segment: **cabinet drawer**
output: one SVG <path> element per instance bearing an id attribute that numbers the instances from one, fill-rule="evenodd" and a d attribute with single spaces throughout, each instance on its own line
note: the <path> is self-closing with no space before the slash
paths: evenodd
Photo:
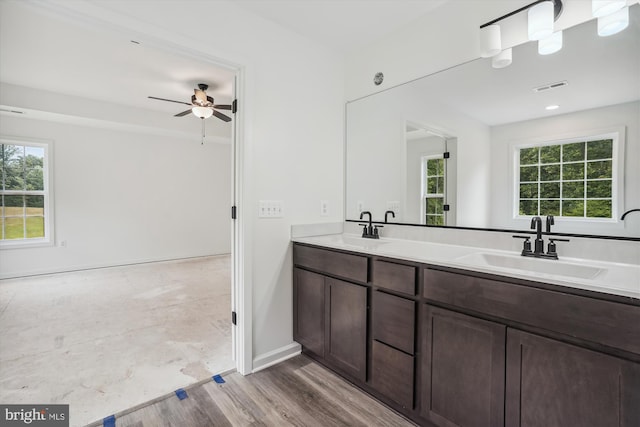
<path id="1" fill-rule="evenodd" d="M 294 245 L 293 252 L 293 261 L 295 265 L 312 269 L 321 272 L 359 282 L 366 283 L 368 278 L 368 257 L 336 252 L 328 250 L 298 245 Z"/>
<path id="2" fill-rule="evenodd" d="M 519 323 L 533 326 L 630 352 L 640 355 L 640 307 L 592 298 L 494 280 L 426 268 L 424 276 L 424 297 L 430 300 Z"/>
<path id="3" fill-rule="evenodd" d="M 411 295 L 415 295 L 416 291 L 416 267 L 398 264 L 380 260 L 374 260 L 373 264 L 372 281 L 375 286 Z"/>
<path id="4" fill-rule="evenodd" d="M 415 312 L 415 302 L 404 298 L 383 293 L 377 290 L 373 294 L 372 324 L 373 324 L 372 338 L 408 353 L 413 354 L 414 350 Z"/>
<path id="5" fill-rule="evenodd" d="M 372 358 L 371 381 L 372 386 L 381 393 L 406 408 L 413 409 L 414 383 L 414 357 L 381 343 L 377 341 L 373 341 L 372 348 Z"/>

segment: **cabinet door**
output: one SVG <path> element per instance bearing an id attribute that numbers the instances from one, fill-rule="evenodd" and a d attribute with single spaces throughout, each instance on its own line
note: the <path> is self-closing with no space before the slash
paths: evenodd
<path id="1" fill-rule="evenodd" d="M 294 339 L 306 349 L 320 356 L 324 356 L 325 326 L 325 278 L 321 275 L 304 270 L 296 268 L 294 270 L 294 286 L 293 290 L 294 298 Z"/>
<path id="2" fill-rule="evenodd" d="M 326 293 L 327 311 L 325 323 L 326 332 L 325 349 L 325 359 L 337 368 L 361 381 L 366 381 L 366 347 L 367 325 L 367 287 L 353 284 L 330 278 L 325 278 L 326 284 Z"/>
<path id="3" fill-rule="evenodd" d="M 499 324 L 431 306 L 426 304 L 423 317 L 422 368 L 421 415 L 438 425 L 447 427 L 460 426 L 494 427 L 504 425 L 505 336 L 507 327 Z"/>
<path id="4" fill-rule="evenodd" d="M 583 348 L 516 330 L 508 329 L 507 341 L 506 426 L 538 427 L 559 426 L 599 427 L 606 426 L 640 426 L 640 365 Z"/>

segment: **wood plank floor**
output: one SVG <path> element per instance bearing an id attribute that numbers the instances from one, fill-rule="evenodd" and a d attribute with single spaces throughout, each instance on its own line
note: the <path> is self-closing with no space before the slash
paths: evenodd
<path id="1" fill-rule="evenodd" d="M 236 372 L 222 377 L 226 381 L 223 385 L 212 381 L 187 389 L 188 398 L 181 400 L 172 396 L 116 418 L 116 427 L 149 427 L 172 426 L 179 427 L 247 426 L 415 426 L 411 422 L 398 415 L 363 392 L 304 355 L 300 355 L 257 373 L 244 377 Z"/>

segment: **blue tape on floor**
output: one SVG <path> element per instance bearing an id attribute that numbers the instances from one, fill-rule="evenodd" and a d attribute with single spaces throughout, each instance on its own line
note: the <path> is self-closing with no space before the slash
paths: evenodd
<path id="1" fill-rule="evenodd" d="M 103 419 L 103 427 L 115 427 L 116 425 L 116 420 L 114 414 Z"/>
<path id="2" fill-rule="evenodd" d="M 183 400 L 187 398 L 188 396 L 185 390 L 183 389 L 179 389 L 175 391 L 176 396 L 181 400 Z"/>
<path id="3" fill-rule="evenodd" d="M 225 383 L 225 381 L 220 375 L 216 375 L 211 378 L 216 382 L 216 383 L 221 384 Z"/>

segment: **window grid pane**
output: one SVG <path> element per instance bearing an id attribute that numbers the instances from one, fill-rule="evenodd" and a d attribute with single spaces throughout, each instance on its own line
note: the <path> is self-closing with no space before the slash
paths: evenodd
<path id="1" fill-rule="evenodd" d="M 519 172 L 519 215 L 526 216 L 547 215 L 589 218 L 612 218 L 613 157 L 613 139 L 599 139 L 573 143 L 545 145 L 520 149 L 518 157 L 520 161 Z"/>
<path id="2" fill-rule="evenodd" d="M 47 222 L 48 213 L 45 209 L 48 196 L 45 177 L 46 148 L 44 146 L 8 144 L 2 143 L 0 147 L 0 241 L 39 239 L 45 238 L 47 234 L 45 229 Z"/>

